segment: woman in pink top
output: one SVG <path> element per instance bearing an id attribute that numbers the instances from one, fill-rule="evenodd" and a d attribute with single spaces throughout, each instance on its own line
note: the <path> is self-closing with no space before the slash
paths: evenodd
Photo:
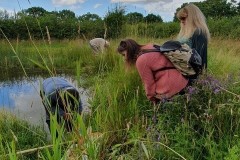
<path id="1" fill-rule="evenodd" d="M 153 44 L 141 45 L 135 41 L 131 39 L 127 39 L 122 41 L 121 41 L 118 47 L 118 52 L 124 56 L 126 61 L 127 65 L 136 65 L 138 71 L 144 84 L 146 95 L 149 100 L 155 103 L 161 100 L 170 98 L 184 89 L 188 85 L 188 80 L 184 77 L 182 75 L 179 71 L 175 69 L 173 65 L 164 55 L 157 52 L 149 52 L 142 55 L 141 50 L 150 49 L 154 49 Z M 166 69 L 166 67 L 170 67 L 172 69 Z"/>

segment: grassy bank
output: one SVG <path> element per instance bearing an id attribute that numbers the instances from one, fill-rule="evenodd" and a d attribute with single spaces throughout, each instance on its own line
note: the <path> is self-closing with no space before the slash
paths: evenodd
<path id="1" fill-rule="evenodd" d="M 78 40 L 74 41 L 70 41 L 52 42 L 52 44 L 37 42 L 35 47 L 27 42 L 12 42 L 16 53 L 14 53 L 5 41 L 1 41 L 4 47 L 0 48 L 1 55 L 1 59 L 6 59 L 5 62 L 1 61 L 1 67 L 4 69 L 11 69 L 15 67 L 19 60 L 13 58 L 18 56 L 24 67 L 29 69 L 40 68 L 40 69 L 54 71 L 58 69 L 70 69 L 76 74 L 76 78 L 83 77 L 84 81 L 79 81 L 80 85 L 91 89 L 92 97 L 89 101 L 92 112 L 82 120 L 78 115 L 75 120 L 75 125 L 80 127 L 81 136 L 79 136 L 79 130 L 73 133 L 68 140 L 83 139 L 79 144 L 81 147 L 74 149 L 77 155 L 86 155 L 91 159 L 206 159 L 233 159 L 240 154 L 240 141 L 239 137 L 240 129 L 239 124 L 240 114 L 239 105 L 240 85 L 239 81 L 240 71 L 240 56 L 239 54 L 240 46 L 238 41 L 230 40 L 212 39 L 209 46 L 209 65 L 208 74 L 202 76 L 196 84 L 188 89 L 187 94 L 183 96 L 177 96 L 169 102 L 164 102 L 157 106 L 153 106 L 146 98 L 142 84 L 139 76 L 135 69 L 126 72 L 123 59 L 120 55 L 116 54 L 116 48 L 120 40 L 112 40 L 110 49 L 103 54 L 95 56 L 92 54 L 87 42 Z M 47 156 L 41 156 L 45 159 L 57 159 L 55 155 L 64 157 L 67 154 L 60 154 L 57 152 L 66 152 L 66 148 L 57 149 L 59 145 L 64 139 L 57 138 L 52 141 L 53 145 L 52 149 L 48 149 Z M 161 39 L 146 39 L 137 37 L 135 39 L 143 44 L 148 42 L 161 43 L 165 40 Z M 89 135 L 93 132 L 101 132 L 103 138 L 94 141 Z"/>
<path id="2" fill-rule="evenodd" d="M 36 127 L 29 124 L 26 121 L 18 119 L 17 117 L 8 112 L 4 110 L 0 110 L 0 132 L 1 130 L 0 137 L 0 159 L 16 159 L 15 154 L 16 151 L 23 150 L 40 146 L 45 145 L 47 142 L 47 138 L 46 140 L 47 135 L 43 130 L 41 127 Z M 24 155 L 19 154 L 17 159 L 34 159 L 38 156 L 36 151 L 35 153 L 28 154 Z"/>
<path id="3" fill-rule="evenodd" d="M 209 67 L 208 74 L 201 77 L 195 86 L 188 88 L 187 94 L 183 96 L 177 96 L 169 102 L 162 103 L 158 106 L 151 105 L 146 99 L 142 85 L 138 75 L 135 70 L 126 74 L 124 70 L 122 61 L 117 61 L 119 65 L 104 78 L 104 83 L 97 82 L 94 86 L 94 95 L 92 105 L 93 114 L 91 118 L 92 124 L 97 131 L 104 132 L 106 137 L 99 154 L 103 160 L 108 158 L 117 159 L 117 158 L 130 159 L 160 159 L 231 159 L 239 155 L 239 118 L 239 96 L 240 92 L 239 81 L 239 46 L 237 41 L 214 39 L 210 42 L 209 53 Z M 108 63 L 106 58 L 105 63 Z"/>

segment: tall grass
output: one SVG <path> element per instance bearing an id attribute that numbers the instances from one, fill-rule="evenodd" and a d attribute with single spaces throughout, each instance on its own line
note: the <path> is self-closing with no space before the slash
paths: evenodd
<path id="1" fill-rule="evenodd" d="M 220 159 L 230 156 L 234 156 L 235 153 L 229 151 L 233 146 L 235 151 L 238 144 L 236 141 L 240 129 L 237 124 L 239 123 L 239 96 L 240 92 L 239 87 L 239 63 L 237 58 L 239 49 L 236 41 L 213 39 L 209 47 L 209 69 L 208 74 L 204 76 L 191 88 L 189 88 L 186 96 L 178 96 L 171 101 L 160 104 L 158 107 L 152 105 L 146 100 L 140 79 L 135 70 L 129 73 L 124 71 L 123 67 L 124 63 L 116 57 L 116 68 L 103 77 L 99 76 L 106 73 L 100 65 L 98 65 L 99 69 L 98 76 L 94 89 L 91 107 L 92 111 L 91 124 L 96 130 L 105 133 L 106 137 L 102 147 L 102 159 L 113 158 L 139 159 L 141 157 L 148 159 Z M 107 64 L 109 59 L 104 59 L 104 63 Z M 224 48 L 219 47 L 219 43 L 223 44 Z M 221 50 L 225 51 L 223 56 Z M 220 63 L 218 66 L 214 63 Z"/>
<path id="2" fill-rule="evenodd" d="M 24 41 L 22 41 L 18 43 L 13 41 L 14 42 L 11 42 L 13 46 L 16 46 L 15 49 L 21 61 L 26 69 L 38 69 L 38 65 L 32 62 L 36 62 L 44 68 L 47 66 L 52 69 L 54 68 L 61 69 L 72 69 L 76 67 L 76 63 L 72 64 L 78 59 L 82 57 L 80 53 L 84 53 L 89 52 L 89 48 L 87 48 L 84 44 L 84 48 L 81 41 L 76 41 L 72 42 L 64 41 L 60 43 L 57 41 L 53 41 L 51 45 L 47 45 L 44 43 L 40 41 L 35 42 L 38 48 L 37 51 L 35 47 L 28 42 Z M 0 63 L 1 68 L 6 68 L 8 69 L 17 68 L 17 67 L 19 63 L 10 47 L 9 46 L 4 40 L 0 40 L 2 41 L 0 42 L 3 47 L 1 47 L 1 59 L 5 59 Z M 38 53 L 36 52 L 40 52 L 40 56 Z M 43 56 L 43 61 L 42 59 Z"/>
<path id="3" fill-rule="evenodd" d="M 217 38 L 219 39 L 213 39 L 210 44 L 209 53 L 209 64 L 210 72 L 211 72 L 215 75 L 225 77 L 229 75 L 234 74 L 235 76 L 239 75 L 240 68 L 239 63 L 240 65 L 240 58 L 239 60 L 240 52 L 240 45 L 239 41 L 235 41 L 228 39 L 230 40 L 225 39 L 221 39 Z"/>
<path id="4" fill-rule="evenodd" d="M 11 115 L 11 114 L 4 110 L 0 110 L 0 132 L 1 130 L 0 137 L 0 153 L 1 159 L 7 158 L 2 155 L 7 154 L 9 154 L 9 158 L 11 159 L 15 159 L 16 158 L 16 154 L 15 154 L 17 150 L 23 150 L 36 147 L 43 145 L 47 143 L 46 134 L 43 130 L 42 128 L 33 126 L 29 124 L 25 121 L 24 120 L 20 120 L 15 116 Z M 37 156 L 37 152 L 32 154 L 24 155 L 19 155 L 18 159 L 29 159 L 33 158 Z"/>
<path id="5" fill-rule="evenodd" d="M 93 55 L 86 41 L 52 41 L 51 45 L 46 48 L 45 43 L 37 42 L 38 48 L 46 62 L 56 70 L 61 69 L 69 69 L 78 77 L 80 85 L 89 88 L 91 92 L 90 107 L 91 111 L 89 115 L 78 116 L 74 119 L 74 123 L 77 129 L 66 138 L 66 134 L 64 130 L 58 130 L 65 136 L 56 138 L 53 134 L 52 148 L 41 151 L 43 159 L 55 159 L 67 157 L 67 150 L 73 143 L 78 138 L 78 146 L 72 149 L 78 157 L 87 156 L 91 159 L 206 159 L 228 159 L 235 157 L 239 154 L 239 120 L 240 116 L 239 109 L 239 96 L 240 92 L 239 77 L 239 42 L 232 40 L 212 39 L 209 48 L 209 67 L 207 75 L 202 76 L 200 80 L 193 87 L 189 88 L 184 96 L 177 96 L 169 102 L 164 102 L 154 107 L 146 98 L 142 83 L 136 69 L 126 71 L 122 57 L 115 52 L 120 39 L 111 41 L 111 46 L 105 53 L 97 55 Z M 13 43 L 16 47 L 20 57 L 25 67 L 41 69 L 42 61 L 36 53 L 34 48 L 26 42 Z M 0 52 L 7 57 L 8 66 L 13 66 L 17 62 L 7 54 L 12 54 L 7 47 L 2 47 Z M 150 42 L 162 43 L 163 39 L 132 37 L 143 44 Z M 14 146 L 8 141 L 9 150 L 5 148 L 3 154 L 15 153 Z M 104 137 L 100 139 L 92 139 L 91 134 L 99 131 Z M 61 142 L 72 141 L 65 147 L 60 147 Z M 3 69 L 7 64 L 2 63 Z M 4 41 L 0 42 L 5 45 Z"/>
<path id="6" fill-rule="evenodd" d="M 24 70 L 43 70 L 49 72 L 50 77 L 60 70 L 67 70 L 76 74 L 80 84 L 90 89 L 91 93 L 90 105 L 91 113 L 86 116 L 75 115 L 73 119 L 74 127 L 74 132 L 68 133 L 56 122 L 56 117 L 52 116 L 51 134 L 52 138 L 51 147 L 46 146 L 45 133 L 17 119 L 3 115 L 0 121 L 1 128 L 0 139 L 0 148 L 1 158 L 12 159 L 67 159 L 70 150 L 74 154 L 74 159 L 80 159 L 84 157 L 91 159 L 192 159 L 238 159 L 240 154 L 239 125 L 240 114 L 239 110 L 240 94 L 239 71 L 240 67 L 239 58 L 239 42 L 231 40 L 213 39 L 209 47 L 209 68 L 207 74 L 202 76 L 195 84 L 187 89 L 185 95 L 174 97 L 171 101 L 163 102 L 158 105 L 152 105 L 146 98 L 141 80 L 135 68 L 125 72 L 123 58 L 114 52 L 120 40 L 112 40 L 110 49 L 103 54 L 93 55 L 86 41 L 79 40 L 71 41 L 53 41 L 49 43 L 32 40 L 26 21 L 24 19 L 31 42 L 25 41 L 11 41 L 10 46 L 6 39 L 1 41 L 0 68 L 5 71 L 15 69 L 21 64 Z M 164 38 L 175 35 L 179 29 L 179 23 L 168 23 L 158 25 L 140 24 L 136 27 L 127 25 L 123 37 L 131 36 L 142 44 L 152 42 L 161 44 Z M 230 26 L 217 25 L 216 35 L 222 35 Z M 25 156 L 31 148 L 43 146 L 29 157 Z M 100 132 L 101 138 L 95 139 L 93 135 Z M 232 34 L 235 39 L 239 33 L 237 29 L 236 34 Z M 224 24 L 225 20 L 217 22 Z M 216 24 L 210 21 L 210 26 Z M 17 153 L 25 153 L 24 156 Z M 18 152 L 25 149 L 25 152 Z"/>

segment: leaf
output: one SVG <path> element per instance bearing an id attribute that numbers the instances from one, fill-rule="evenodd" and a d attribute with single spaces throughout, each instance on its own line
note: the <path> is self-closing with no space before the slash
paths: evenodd
<path id="1" fill-rule="evenodd" d="M 35 64 L 39 67 L 43 69 L 47 69 L 47 68 L 38 62 L 34 61 L 36 60 L 30 59 L 29 59 L 31 62 Z"/>
<path id="2" fill-rule="evenodd" d="M 148 159 L 149 159 L 149 155 L 146 147 L 142 141 L 141 144 L 141 145 L 147 158 Z"/>

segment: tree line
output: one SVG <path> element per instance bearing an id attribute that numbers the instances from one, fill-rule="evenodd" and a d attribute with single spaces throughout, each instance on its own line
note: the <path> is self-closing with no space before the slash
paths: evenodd
<path id="1" fill-rule="evenodd" d="M 68 39 L 83 38 L 88 39 L 96 37 L 101 37 L 106 36 L 103 38 L 116 38 L 124 34 L 123 31 L 125 25 L 133 25 L 137 27 L 140 35 L 142 34 L 149 35 L 148 32 L 159 33 L 161 37 L 168 37 L 177 33 L 178 27 L 175 23 L 179 20 L 174 16 L 173 22 L 164 23 L 160 15 L 150 14 L 144 17 L 143 14 L 137 12 L 133 12 L 126 14 L 124 7 L 117 5 L 113 9 L 108 11 L 105 17 L 102 18 L 96 14 L 92 14 L 89 12 L 80 16 L 76 16 L 74 12 L 69 10 L 53 11 L 49 12 L 41 7 L 32 7 L 21 11 L 13 15 L 11 15 L 5 10 L 0 11 L 0 26 L 1 30 L 0 35 L 0 39 L 7 37 L 10 39 L 29 39 L 30 37 L 36 39 L 48 38 L 55 39 Z M 228 20 L 234 17 L 238 17 L 240 14 L 240 3 L 233 0 L 229 2 L 226 0 L 208 0 L 201 2 L 194 2 L 202 11 L 209 21 L 214 20 L 221 21 L 224 19 Z M 184 3 L 181 7 L 176 9 L 177 11 L 188 3 Z"/>

